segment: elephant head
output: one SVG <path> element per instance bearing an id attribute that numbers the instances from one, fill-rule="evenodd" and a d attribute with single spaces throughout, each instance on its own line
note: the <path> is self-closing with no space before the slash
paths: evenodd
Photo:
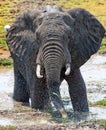
<path id="1" fill-rule="evenodd" d="M 40 71 L 41 71 L 41 68 L 44 68 L 46 73 L 46 77 L 52 78 L 50 79 L 52 80 L 57 80 L 59 83 L 61 70 L 64 66 L 66 68 L 65 75 L 69 75 L 71 70 L 71 56 L 68 48 L 68 44 L 70 39 L 69 38 L 71 34 L 71 30 L 70 26 L 67 25 L 64 20 L 64 17 L 68 17 L 70 18 L 70 22 L 73 23 L 73 20 L 69 15 L 62 12 L 56 12 L 55 11 L 51 13 L 47 12 L 44 14 L 43 15 L 41 21 L 40 20 L 40 25 L 37 25 L 37 29 L 36 32 L 37 38 L 41 45 L 38 53 L 36 63 L 38 64 L 37 67 L 37 74 L 38 78 L 42 78 L 43 76 Z M 48 81 L 50 81 L 49 79 Z M 38 18 L 39 20 L 39 17 Z M 56 76 L 53 76 L 54 75 Z"/>
<path id="2" fill-rule="evenodd" d="M 99 49 L 101 41 L 104 36 L 105 30 L 101 24 L 95 17 L 85 10 L 80 8 L 67 11 L 63 11 L 60 7 L 54 6 L 48 6 L 41 10 L 29 10 L 19 17 L 10 29 L 9 31 L 11 32 L 13 31 L 11 38 L 8 34 L 7 38 L 7 42 L 9 47 L 12 54 L 18 54 L 21 58 L 25 51 L 22 49 L 21 53 L 19 53 L 20 50 L 16 48 L 16 51 L 13 51 L 12 49 L 14 45 L 12 43 L 15 41 L 16 46 L 20 46 L 22 40 L 26 41 L 29 46 L 33 44 L 35 44 L 36 51 L 37 55 L 35 59 L 36 61 L 36 73 L 37 77 L 41 79 L 45 77 L 47 82 L 47 86 L 49 89 L 49 95 L 57 109 L 58 109 L 64 118 L 67 115 L 64 111 L 63 105 L 61 101 L 57 91 L 56 90 L 60 85 L 61 74 L 64 77 L 70 75 L 74 70 L 78 68 L 86 62 L 90 57 L 93 54 Z M 24 45 L 21 46 L 25 46 L 25 43 Z"/>

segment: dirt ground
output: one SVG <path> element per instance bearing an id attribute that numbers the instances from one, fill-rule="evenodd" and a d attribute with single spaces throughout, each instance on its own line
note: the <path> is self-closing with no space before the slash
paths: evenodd
<path id="1" fill-rule="evenodd" d="M 56 121 L 56 117 L 52 117 L 51 114 L 45 112 L 41 112 L 36 110 L 32 110 L 32 109 L 28 107 L 22 106 L 22 104 L 16 103 L 15 102 L 15 106 L 14 108 L 16 109 L 12 110 L 8 110 L 0 111 L 0 118 L 5 120 L 4 121 L 4 122 L 8 120 L 5 119 L 9 119 L 10 126 L 15 126 L 11 128 L 14 130 L 105 130 L 105 128 L 101 125 L 97 123 L 95 122 L 97 121 L 88 121 L 76 122 L 78 121 L 74 122 L 66 121 L 66 119 L 62 120 L 60 121 L 62 122 Z M 6 127 L 2 128 L 2 130 L 5 130 Z M 56 116 L 58 117 L 57 114 Z"/>

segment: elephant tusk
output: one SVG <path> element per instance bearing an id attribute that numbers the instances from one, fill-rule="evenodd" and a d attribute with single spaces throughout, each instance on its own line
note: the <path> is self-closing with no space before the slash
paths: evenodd
<path id="1" fill-rule="evenodd" d="M 71 71 L 71 66 L 68 62 L 68 64 L 66 64 L 66 68 L 65 75 L 69 75 Z"/>
<path id="2" fill-rule="evenodd" d="M 41 70 L 41 65 L 38 64 L 36 70 L 36 74 L 38 78 L 43 78 L 43 75 L 40 74 Z"/>

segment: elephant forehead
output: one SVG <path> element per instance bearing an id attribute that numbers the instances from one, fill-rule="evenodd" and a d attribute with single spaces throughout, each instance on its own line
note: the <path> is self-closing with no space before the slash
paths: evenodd
<path id="1" fill-rule="evenodd" d="M 42 24 L 39 26 L 38 31 L 40 35 L 41 36 L 45 37 L 46 36 L 50 36 L 50 37 L 55 36 L 59 35 L 57 36 L 62 37 L 68 33 L 70 29 L 69 26 L 66 25 L 64 21 L 63 16 L 66 15 L 60 12 L 56 13 L 58 12 L 54 12 L 52 13 L 45 13 L 44 18 L 43 16 Z"/>
<path id="2" fill-rule="evenodd" d="M 57 13 L 46 13 L 44 17 L 44 21 L 47 21 L 45 22 L 50 21 L 58 21 L 63 20 L 63 18 L 61 14 Z"/>
<path id="3" fill-rule="evenodd" d="M 60 35 L 60 31 L 61 29 L 61 33 L 67 30 L 67 27 L 63 20 L 61 18 L 59 19 L 54 19 L 56 18 L 52 19 L 51 18 L 49 19 L 45 19 L 40 29 L 40 32 L 45 33 L 46 32 L 47 33 L 51 33 L 51 34 L 55 33 L 59 33 Z M 44 30 L 45 30 L 45 31 L 44 32 Z"/>

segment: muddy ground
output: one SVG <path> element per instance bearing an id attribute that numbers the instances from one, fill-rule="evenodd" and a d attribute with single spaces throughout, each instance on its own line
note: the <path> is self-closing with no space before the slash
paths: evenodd
<path id="1" fill-rule="evenodd" d="M 99 118 L 99 120 L 103 119 L 106 120 L 106 107 L 96 106 L 90 106 L 90 113 L 74 113 L 72 107 L 71 102 L 69 96 L 67 84 L 64 80 L 60 88 L 61 94 L 64 104 L 65 108 L 67 111 L 69 118 L 67 119 L 61 119 L 58 114 L 55 110 L 50 113 L 44 112 L 40 112 L 42 111 L 32 109 L 25 104 L 14 102 L 12 99 L 13 86 L 14 84 L 13 68 L 6 68 L 2 67 L 4 68 L 0 68 L 0 120 L 1 130 L 6 129 L 8 125 L 9 127 L 7 128 L 11 129 L 20 130 L 105 130 L 102 125 L 101 125 L 96 122 Z M 91 103 L 104 99 L 106 99 L 106 56 L 94 55 L 86 64 L 81 67 L 81 69 L 84 79 L 86 83 L 87 89 L 88 101 Z"/>

